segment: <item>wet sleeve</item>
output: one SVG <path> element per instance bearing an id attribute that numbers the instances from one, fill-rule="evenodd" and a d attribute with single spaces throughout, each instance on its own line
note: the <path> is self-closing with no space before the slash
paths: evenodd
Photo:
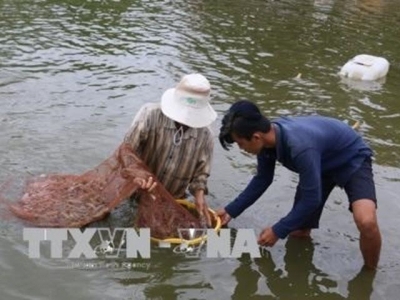
<path id="1" fill-rule="evenodd" d="M 204 140 L 203 146 L 201 151 L 199 151 L 199 156 L 197 160 L 196 166 L 193 177 L 190 183 L 188 188 L 190 193 L 194 195 L 197 190 L 204 190 L 204 194 L 208 194 L 207 180 L 210 174 L 211 168 L 212 157 L 213 157 L 214 142 L 210 134 L 208 136 L 205 142 Z"/>
<path id="2" fill-rule="evenodd" d="M 267 157 L 261 154 L 257 156 L 257 173 L 252 179 L 247 186 L 239 196 L 225 207 L 226 212 L 233 218 L 235 218 L 241 214 L 245 210 L 255 202 L 266 190 L 272 182 L 274 175 L 275 166 L 276 158 L 271 156 Z"/>
<path id="3" fill-rule="evenodd" d="M 275 234 L 280 238 L 284 238 L 291 232 L 300 228 L 304 222 L 308 220 L 318 207 L 321 201 L 322 196 L 321 185 L 321 158 L 319 153 L 313 149 L 308 149 L 300 154 L 295 158 L 295 165 L 299 173 L 299 180 L 300 198 L 289 213 L 272 227 Z"/>

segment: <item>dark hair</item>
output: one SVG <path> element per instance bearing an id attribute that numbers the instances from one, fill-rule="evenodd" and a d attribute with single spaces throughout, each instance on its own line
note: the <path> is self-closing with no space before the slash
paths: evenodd
<path id="1" fill-rule="evenodd" d="M 248 100 L 240 100 L 233 104 L 223 118 L 219 136 L 220 143 L 225 150 L 229 150 L 229 148 L 234 142 L 231 134 L 234 133 L 239 137 L 250 140 L 254 133 L 258 131 L 266 133 L 270 130 L 271 124 L 269 120 L 261 114 L 261 112 L 257 106 Z"/>

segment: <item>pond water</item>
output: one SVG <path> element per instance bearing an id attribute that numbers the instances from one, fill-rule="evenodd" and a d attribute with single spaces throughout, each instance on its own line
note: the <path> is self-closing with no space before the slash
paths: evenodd
<path id="1" fill-rule="evenodd" d="M 94 268 L 83 271 L 68 260 L 30 259 L 27 254 L 27 243 L 22 240 L 22 223 L 4 218 L 0 221 L 0 286 L 3 299 L 367 299 L 398 299 L 400 291 L 399 215 L 400 173 L 400 25 L 399 1 L 393 0 L 316 0 L 312 1 L 210 0 L 133 1 L 29 0 L 0 0 L 0 182 L 33 174 L 48 173 L 80 173 L 93 167 L 110 155 L 121 141 L 139 107 L 148 102 L 158 102 L 164 90 L 173 86 L 185 73 L 200 72 L 210 80 L 213 88 L 213 106 L 221 114 L 213 126 L 216 142 L 208 203 L 213 208 L 224 206 L 244 188 L 254 172 L 255 159 L 234 149 L 229 152 L 222 150 L 216 138 L 221 115 L 236 98 L 248 98 L 258 104 L 268 117 L 317 113 L 337 117 L 348 123 L 362 122 L 359 130 L 375 151 L 374 171 L 378 197 L 378 212 L 383 241 L 380 265 L 376 274 L 360 271 L 362 260 L 358 247 L 358 237 L 343 191 L 335 190 L 328 202 L 321 221 L 321 228 L 313 232 L 311 241 L 291 239 L 280 241 L 261 258 L 207 258 L 204 254 L 197 258 L 186 258 L 166 249 L 152 249 L 151 259 L 137 264 L 131 269 Z M 253 228 L 257 234 L 286 214 L 291 206 L 297 179 L 295 175 L 278 166 L 274 183 L 258 202 L 230 224 L 231 228 Z M 353 56 L 364 53 L 385 57 L 391 64 L 388 76 L 381 82 L 357 82 L 340 79 L 336 73 Z"/>

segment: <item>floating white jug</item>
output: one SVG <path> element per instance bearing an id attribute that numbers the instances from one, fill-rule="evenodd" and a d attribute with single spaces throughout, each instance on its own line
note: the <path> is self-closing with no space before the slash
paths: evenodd
<path id="1" fill-rule="evenodd" d="M 385 77 L 388 72 L 389 68 L 389 62 L 384 58 L 365 54 L 361 54 L 356 56 L 347 62 L 340 70 L 339 75 L 353 79 L 360 80 L 371 81 L 376 80 L 380 78 Z"/>

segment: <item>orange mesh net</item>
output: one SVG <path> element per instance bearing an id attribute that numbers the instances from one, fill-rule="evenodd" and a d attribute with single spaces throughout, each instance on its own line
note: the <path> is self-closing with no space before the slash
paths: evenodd
<path id="1" fill-rule="evenodd" d="M 156 187 L 151 193 L 141 190 L 134 180 L 136 178 L 142 178 L 147 180 L 150 176 L 155 177 L 127 143 L 122 143 L 111 156 L 95 168 L 81 175 L 62 175 L 56 174 L 36 177 L 28 182 L 24 188 L 24 193 L 22 197 L 17 203 L 10 205 L 10 209 L 16 216 L 29 222 L 34 225 L 42 227 L 81 227 L 103 218 L 122 201 L 128 198 L 136 191 L 139 195 L 139 206 L 135 226 L 151 228 L 151 236 L 161 239 L 177 236 L 178 228 L 201 228 L 200 220 L 176 202 L 159 181 Z"/>

